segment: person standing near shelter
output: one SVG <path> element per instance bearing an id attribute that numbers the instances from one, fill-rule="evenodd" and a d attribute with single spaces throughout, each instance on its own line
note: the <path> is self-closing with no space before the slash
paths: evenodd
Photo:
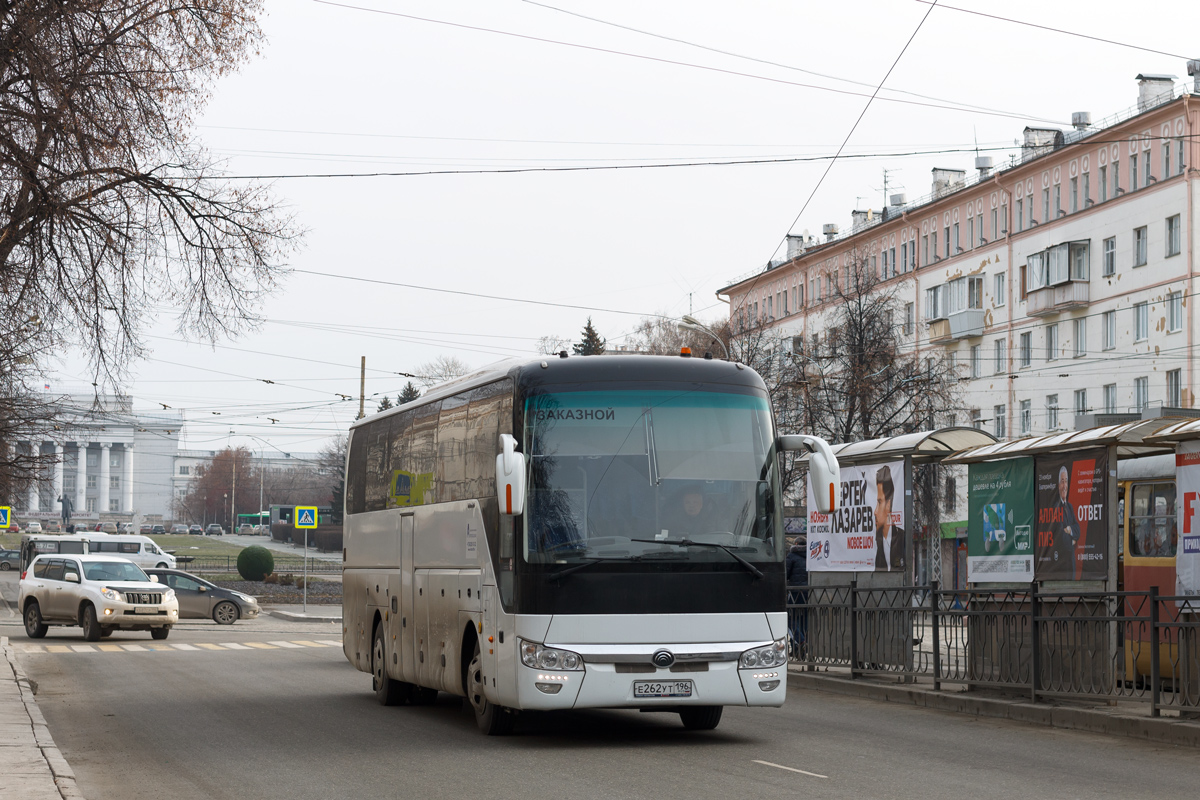
<path id="1" fill-rule="evenodd" d="M 905 535 L 903 528 L 892 525 L 892 508 L 894 496 L 894 487 L 890 467 L 885 465 L 877 471 L 875 476 L 877 493 L 875 509 L 876 541 L 877 554 L 875 566 L 875 571 L 899 571 L 904 569 Z"/>
<path id="2" fill-rule="evenodd" d="M 805 537 L 798 536 L 789 550 L 786 559 L 786 584 L 788 588 L 789 604 L 802 605 L 808 601 L 806 588 L 808 584 L 807 557 L 806 551 L 807 545 Z M 806 608 L 790 608 L 789 616 L 790 649 L 793 657 L 797 658 L 801 657 L 806 635 Z"/>

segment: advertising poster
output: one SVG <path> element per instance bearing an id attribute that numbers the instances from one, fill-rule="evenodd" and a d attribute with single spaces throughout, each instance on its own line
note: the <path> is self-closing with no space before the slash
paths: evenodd
<path id="1" fill-rule="evenodd" d="M 1034 520 L 1034 463 L 1031 457 L 968 465 L 968 500 L 967 572 L 969 582 L 1031 582 L 1034 578 L 1033 524 Z"/>
<path id="2" fill-rule="evenodd" d="M 1035 572 L 1038 580 L 1102 580 L 1107 577 L 1109 510 L 1107 506 L 1106 484 L 1108 472 L 1108 458 L 1106 449 L 1095 449 L 1066 454 L 1041 456 L 1035 459 L 1036 520 L 1035 527 Z"/>
<path id="3" fill-rule="evenodd" d="M 809 571 L 903 571 L 905 567 L 905 526 L 904 511 L 905 481 L 903 460 L 883 464 L 852 466 L 842 466 L 840 472 L 841 480 L 836 509 L 828 515 L 817 511 L 811 479 L 808 484 L 808 544 L 807 563 Z"/>
<path id="4" fill-rule="evenodd" d="M 1178 444 L 1176 456 L 1177 490 L 1180 500 L 1177 504 L 1177 528 L 1180 537 L 1176 555 L 1176 594 L 1182 596 L 1200 596 L 1200 441 L 1189 441 Z"/>

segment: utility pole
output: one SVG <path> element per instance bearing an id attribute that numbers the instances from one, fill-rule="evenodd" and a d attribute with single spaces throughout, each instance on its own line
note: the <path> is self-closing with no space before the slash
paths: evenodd
<path id="1" fill-rule="evenodd" d="M 366 360 L 365 356 L 361 356 L 360 379 L 360 406 L 357 419 L 363 419 L 365 416 L 364 410 L 365 402 L 365 368 Z"/>
<path id="2" fill-rule="evenodd" d="M 236 477 L 237 455 L 236 448 L 233 452 L 233 461 L 232 468 L 233 472 L 231 494 L 231 508 L 232 518 L 230 522 L 231 528 L 230 534 L 236 533 Z"/>

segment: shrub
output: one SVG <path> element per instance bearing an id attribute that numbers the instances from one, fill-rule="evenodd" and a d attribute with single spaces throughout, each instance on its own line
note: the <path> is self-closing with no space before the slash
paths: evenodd
<path id="1" fill-rule="evenodd" d="M 302 575 L 301 577 L 295 579 L 295 587 L 302 590 L 305 585 L 305 579 Z"/>
<path id="2" fill-rule="evenodd" d="M 267 584 L 279 584 L 279 576 L 273 573 L 267 575 L 263 578 L 263 582 Z"/>
<path id="3" fill-rule="evenodd" d="M 282 575 L 279 579 L 279 584 L 285 586 L 291 586 L 295 584 L 295 579 L 293 574 L 289 573 Z"/>
<path id="4" fill-rule="evenodd" d="M 274 564 L 273 556 L 269 550 L 263 547 L 255 545 L 246 548 L 238 554 L 237 563 L 238 572 L 243 579 L 251 581 L 261 581 L 266 576 L 273 572 Z"/>

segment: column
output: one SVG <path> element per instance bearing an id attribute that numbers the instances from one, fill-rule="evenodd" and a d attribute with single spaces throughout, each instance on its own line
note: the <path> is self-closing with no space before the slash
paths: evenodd
<path id="1" fill-rule="evenodd" d="M 28 511 L 36 513 L 40 511 L 39 482 L 37 478 L 37 471 L 35 471 L 35 478 L 31 483 L 29 488 L 28 507 Z M 39 455 L 40 449 L 40 442 L 30 441 L 30 447 L 32 454 L 35 458 Z"/>
<path id="2" fill-rule="evenodd" d="M 61 505 L 57 502 L 63 493 L 64 461 L 64 445 L 55 443 L 54 447 L 55 459 L 53 470 L 53 484 L 51 502 L 51 510 L 56 510 L 61 514 Z"/>
<path id="3" fill-rule="evenodd" d="M 123 484 L 123 497 L 121 511 L 131 514 L 134 510 L 133 505 L 133 443 L 129 442 L 124 445 L 124 461 L 123 465 L 124 469 Z"/>
<path id="4" fill-rule="evenodd" d="M 104 442 L 100 444 L 100 465 L 98 510 L 100 514 L 108 513 L 110 504 L 110 453 L 111 443 Z"/>
<path id="5" fill-rule="evenodd" d="M 76 474 L 76 491 L 75 510 L 78 515 L 83 515 L 86 511 L 87 464 L 88 442 L 77 442 L 78 456 Z"/>

